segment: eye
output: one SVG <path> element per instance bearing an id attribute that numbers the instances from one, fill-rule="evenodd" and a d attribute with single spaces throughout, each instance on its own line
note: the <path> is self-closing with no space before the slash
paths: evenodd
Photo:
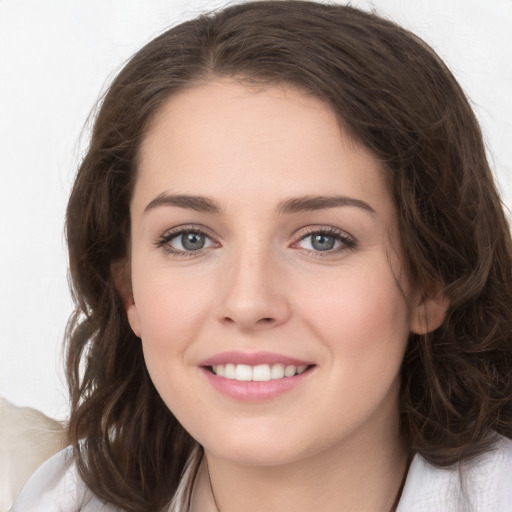
<path id="1" fill-rule="evenodd" d="M 192 254 L 211 247 L 217 247 L 219 244 L 214 241 L 203 231 L 199 229 L 191 228 L 189 229 L 176 229 L 166 233 L 158 242 L 157 245 L 164 248 L 168 252 L 176 254 Z"/>
<path id="2" fill-rule="evenodd" d="M 178 250 L 195 251 L 199 250 L 204 248 L 207 240 L 207 238 L 205 234 L 193 232 L 188 232 L 190 233 L 185 233 L 174 238 L 170 241 L 170 244 L 175 246 Z"/>
<path id="3" fill-rule="evenodd" d="M 349 235 L 335 228 L 328 228 L 326 229 L 318 229 L 310 230 L 306 235 L 301 237 L 298 241 L 294 243 L 292 247 L 296 248 L 300 248 L 313 253 L 335 253 L 354 248 L 356 244 L 355 240 Z"/>
<path id="4" fill-rule="evenodd" d="M 337 240 L 335 236 L 322 233 L 311 235 L 302 240 L 303 242 L 308 241 L 309 248 L 319 251 L 326 251 L 331 250 L 341 243 Z"/>

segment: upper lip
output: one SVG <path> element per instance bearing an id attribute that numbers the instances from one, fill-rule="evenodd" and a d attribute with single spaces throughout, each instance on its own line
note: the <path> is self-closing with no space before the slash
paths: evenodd
<path id="1" fill-rule="evenodd" d="M 281 354 L 270 352 L 253 352 L 251 353 L 235 351 L 226 351 L 210 357 L 200 362 L 199 366 L 212 366 L 230 364 L 243 364 L 251 366 L 255 366 L 265 364 L 273 365 L 274 364 L 278 364 L 300 366 L 308 366 L 312 364 L 312 362 Z"/>

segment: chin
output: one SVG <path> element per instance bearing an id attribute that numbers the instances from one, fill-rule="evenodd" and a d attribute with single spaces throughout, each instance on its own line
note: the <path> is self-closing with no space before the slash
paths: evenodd
<path id="1" fill-rule="evenodd" d="M 233 430 L 226 434 L 209 436 L 202 442 L 198 439 L 204 448 L 206 453 L 234 464 L 244 466 L 254 466 L 267 467 L 287 465 L 312 456 L 317 453 L 323 451 L 326 447 L 317 442 L 311 442 L 316 436 L 290 436 L 291 429 L 281 434 L 274 429 L 259 429 L 245 429 L 241 432 Z M 304 441 L 309 438 L 309 442 Z"/>

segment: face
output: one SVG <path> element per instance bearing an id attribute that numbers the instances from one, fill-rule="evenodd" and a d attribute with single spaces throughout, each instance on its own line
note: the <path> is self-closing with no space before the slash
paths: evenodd
<path id="1" fill-rule="evenodd" d="M 225 80 L 185 90 L 171 98 L 153 121 L 142 146 L 139 171 L 131 204 L 131 274 L 133 297 L 126 298 L 128 318 L 135 333 L 141 338 L 146 365 L 159 394 L 187 431 L 204 446 L 207 454 L 246 464 L 281 464 L 342 447 L 358 438 L 375 438 L 376 433 L 396 429 L 400 367 L 410 330 L 418 330 L 416 310 L 422 306 L 418 295 L 409 285 L 403 271 L 396 228 L 396 213 L 378 161 L 345 134 L 333 112 L 320 101 L 288 87 L 254 88 Z"/>

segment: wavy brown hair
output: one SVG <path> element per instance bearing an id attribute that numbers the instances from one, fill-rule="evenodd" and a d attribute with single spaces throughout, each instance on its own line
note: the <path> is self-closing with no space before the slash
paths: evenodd
<path id="1" fill-rule="evenodd" d="M 117 269 L 129 256 L 130 198 L 137 171 L 137 155 L 149 122 L 171 95 L 180 90 L 224 76 L 266 84 L 289 84 L 321 99 L 335 111 L 350 135 L 384 163 L 396 207 L 406 268 L 411 279 L 427 293 L 442 293 L 451 303 L 442 327 L 425 336 L 411 335 L 402 371 L 401 428 L 411 453 L 420 453 L 429 461 L 441 467 L 481 453 L 492 445 L 491 431 L 512 437 L 512 252 L 509 230 L 486 158 L 481 132 L 465 95 L 445 65 L 423 41 L 394 23 L 350 7 L 292 0 L 243 3 L 181 24 L 155 38 L 132 58 L 109 87 L 96 118 L 88 151 L 80 165 L 67 210 L 67 237 L 69 245 L 71 282 L 77 308 L 67 328 L 67 375 L 71 397 L 70 433 L 81 478 L 100 497 L 126 511 L 159 511 L 171 500 L 194 442 L 159 398 L 145 367 L 140 340 L 131 332 L 115 282 Z"/>

